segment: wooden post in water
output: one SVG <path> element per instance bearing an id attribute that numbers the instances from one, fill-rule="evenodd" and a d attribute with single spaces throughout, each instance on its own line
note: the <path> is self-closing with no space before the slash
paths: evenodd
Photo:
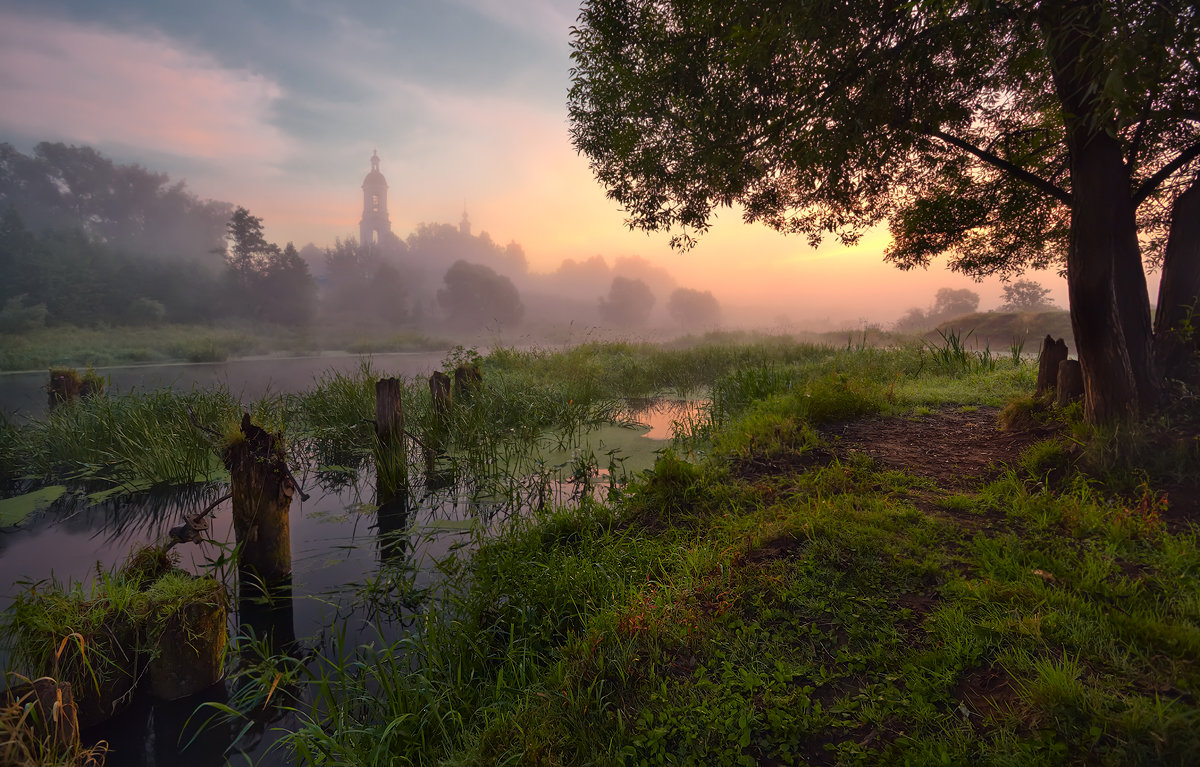
<path id="1" fill-rule="evenodd" d="M 233 520 L 236 539 L 241 548 L 240 566 L 254 571 L 260 579 L 269 583 L 291 574 L 290 532 L 288 511 L 296 486 L 288 469 L 280 435 L 270 433 L 251 423 L 249 413 L 244 413 L 240 433 L 225 449 L 223 458 L 231 478 Z"/>
<path id="2" fill-rule="evenodd" d="M 1068 350 L 1064 339 L 1055 340 L 1048 334 L 1044 339 L 1039 359 L 1039 366 L 1035 394 L 1039 396 L 1055 389 L 1058 378 L 1059 363 L 1067 359 Z"/>
<path id="3" fill-rule="evenodd" d="M 429 380 L 429 385 L 434 411 L 439 426 L 444 426 L 448 418 L 451 404 L 451 378 L 440 371 L 434 371 Z"/>
<path id="4" fill-rule="evenodd" d="M 482 375 L 478 365 L 456 367 L 454 374 L 454 396 L 462 403 L 468 402 L 472 397 L 482 387 Z"/>
<path id="5" fill-rule="evenodd" d="M 401 382 L 395 377 L 377 380 L 376 387 L 375 419 L 377 490 L 381 505 L 407 489 L 407 449 L 405 437 Z"/>

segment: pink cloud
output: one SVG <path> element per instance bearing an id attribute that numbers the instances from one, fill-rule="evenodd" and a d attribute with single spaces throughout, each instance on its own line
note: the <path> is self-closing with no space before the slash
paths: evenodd
<path id="1" fill-rule="evenodd" d="M 36 137 L 61 138 L 97 144 L 116 144 L 238 165 L 253 160 L 270 162 L 285 155 L 288 141 L 268 122 L 270 105 L 282 94 L 278 85 L 256 73 L 223 68 L 209 56 L 187 49 L 158 33 L 122 31 L 64 20 L 0 11 L 0 98 L 5 107 L 0 117 L 0 128 Z"/>

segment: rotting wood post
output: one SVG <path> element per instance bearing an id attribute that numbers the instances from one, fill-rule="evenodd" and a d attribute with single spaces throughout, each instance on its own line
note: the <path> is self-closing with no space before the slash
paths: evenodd
<path id="1" fill-rule="evenodd" d="M 36 731 L 44 742 L 54 742 L 63 750 L 69 753 L 78 749 L 80 745 L 79 722 L 70 682 L 61 682 L 49 677 L 43 677 L 32 681 L 32 693 L 37 713 L 34 726 Z"/>
<path id="2" fill-rule="evenodd" d="M 1035 394 L 1039 396 L 1055 389 L 1057 385 L 1059 364 L 1068 358 L 1068 350 L 1064 339 L 1055 340 L 1048 334 L 1044 340 L 1039 358 L 1038 373 Z"/>
<path id="3" fill-rule="evenodd" d="M 1058 364 L 1056 381 L 1057 393 L 1057 405 L 1064 406 L 1075 400 L 1081 399 L 1084 395 L 1084 384 L 1081 363 L 1077 360 L 1064 360 Z"/>
<path id="4" fill-rule="evenodd" d="M 46 390 L 48 396 L 47 407 L 51 410 L 61 405 L 73 402 L 80 396 L 83 386 L 82 380 L 74 369 L 63 368 L 49 370 L 49 380 Z"/>
<path id="5" fill-rule="evenodd" d="M 439 427 L 444 427 L 447 421 L 451 405 L 451 378 L 440 371 L 436 371 L 430 376 L 429 385 L 435 416 Z"/>
<path id="6" fill-rule="evenodd" d="M 175 700 L 192 695 L 213 685 L 223 677 L 223 652 L 227 639 L 226 627 L 227 603 L 224 585 L 211 579 L 208 598 L 194 600 L 180 606 L 179 610 L 166 616 L 163 629 L 147 667 L 151 694 L 159 700 Z"/>
<path id="7" fill-rule="evenodd" d="M 404 419 L 402 401 L 402 385 L 396 377 L 377 380 L 376 387 L 375 418 L 377 490 L 382 504 L 407 489 L 407 449 L 405 441 Z"/>
<path id="8" fill-rule="evenodd" d="M 223 457 L 231 478 L 232 511 L 236 539 L 240 547 L 240 566 L 254 571 L 261 580 L 271 582 L 291 574 L 289 507 L 296 488 L 287 466 L 281 435 L 272 434 L 251 423 L 249 413 L 244 413 L 239 437 L 226 446 Z"/>
<path id="9" fill-rule="evenodd" d="M 461 402 L 467 402 L 482 387 L 482 375 L 478 365 L 462 366 L 456 368 L 454 372 L 454 396 Z"/>

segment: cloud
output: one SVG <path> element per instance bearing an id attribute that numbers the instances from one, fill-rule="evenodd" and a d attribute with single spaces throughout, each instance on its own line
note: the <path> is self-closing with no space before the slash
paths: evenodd
<path id="1" fill-rule="evenodd" d="M 224 68 L 207 55 L 186 48 L 158 32 L 124 31 L 55 18 L 0 11 L 0 102 L 6 106 L 0 114 L 0 130 L 38 138 L 80 141 L 101 147 L 114 146 L 243 166 L 250 162 L 268 166 L 284 158 L 289 150 L 289 140 L 271 122 L 272 106 L 282 95 L 280 87 L 270 79 L 249 71 Z"/>
<path id="2" fill-rule="evenodd" d="M 516 30 L 533 34 L 546 41 L 561 45 L 565 43 L 567 30 L 574 20 L 578 7 L 576 0 L 455 0 L 460 4 L 470 8 L 492 20 Z"/>

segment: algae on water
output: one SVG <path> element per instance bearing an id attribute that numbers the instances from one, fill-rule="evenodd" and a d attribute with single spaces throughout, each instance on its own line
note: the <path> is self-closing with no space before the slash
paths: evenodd
<path id="1" fill-rule="evenodd" d="M 31 515 L 48 507 L 60 498 L 66 491 L 66 487 L 60 484 L 41 488 L 35 491 L 11 498 L 0 500 L 0 527 L 9 527 L 21 524 Z"/>

